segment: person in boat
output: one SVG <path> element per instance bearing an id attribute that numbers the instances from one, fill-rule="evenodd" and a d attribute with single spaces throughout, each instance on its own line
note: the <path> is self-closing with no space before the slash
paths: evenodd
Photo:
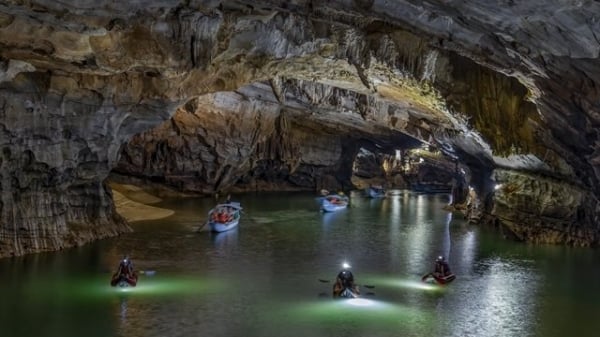
<path id="1" fill-rule="evenodd" d="M 116 274 L 118 278 L 124 277 L 128 278 L 132 276 L 133 276 L 134 273 L 133 264 L 131 260 L 128 256 L 124 256 L 122 260 L 120 261 Z"/>
<path id="2" fill-rule="evenodd" d="M 355 295 L 359 295 L 360 293 L 358 286 L 354 282 L 354 278 L 352 273 L 348 269 L 344 269 L 339 272 L 336 278 L 336 281 L 333 287 L 333 298 L 341 297 L 340 296 L 346 288 L 351 291 Z"/>
<path id="3" fill-rule="evenodd" d="M 443 277 L 447 276 L 451 274 L 450 268 L 447 262 L 443 256 L 438 256 L 435 263 L 435 266 L 433 274 L 438 277 Z"/>
<path id="4" fill-rule="evenodd" d="M 125 280 L 129 285 L 135 286 L 137 282 L 137 276 L 134 270 L 132 261 L 128 256 L 124 256 L 120 262 L 118 266 L 117 270 L 113 275 L 111 281 L 111 285 L 114 286 Z"/>
<path id="5" fill-rule="evenodd" d="M 225 223 L 227 220 L 227 213 L 225 209 L 224 208 L 220 208 L 217 212 L 217 220 L 222 223 Z"/>

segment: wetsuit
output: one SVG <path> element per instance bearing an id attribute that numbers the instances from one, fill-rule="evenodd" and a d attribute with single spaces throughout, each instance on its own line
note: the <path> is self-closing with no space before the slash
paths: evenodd
<path id="1" fill-rule="evenodd" d="M 445 261 L 436 261 L 436 263 L 434 273 L 443 276 L 449 275 L 451 272 L 448 263 Z"/>

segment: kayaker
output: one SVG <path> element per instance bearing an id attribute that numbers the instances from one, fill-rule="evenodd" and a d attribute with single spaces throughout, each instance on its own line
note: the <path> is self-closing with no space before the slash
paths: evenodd
<path id="1" fill-rule="evenodd" d="M 436 260 L 435 265 L 434 274 L 437 276 L 443 277 L 448 275 L 452 273 L 451 272 L 449 266 L 447 262 L 443 256 L 438 256 Z"/>
<path id="2" fill-rule="evenodd" d="M 336 281 L 333 287 L 333 293 L 334 297 L 339 297 L 342 292 L 346 289 L 348 289 L 356 295 L 360 295 L 359 288 L 355 284 L 353 275 L 348 269 L 344 269 L 339 272 L 336 278 Z"/>
<path id="3" fill-rule="evenodd" d="M 122 287 L 127 286 L 136 286 L 137 282 L 137 274 L 134 270 L 132 261 L 130 260 L 128 256 L 124 256 L 120 262 L 118 268 L 116 272 L 111 279 L 110 286 L 116 286 L 118 285 Z"/>
<path id="4" fill-rule="evenodd" d="M 122 260 L 120 262 L 116 273 L 117 277 L 123 277 L 127 278 L 133 275 L 134 271 L 133 270 L 133 264 L 131 260 L 130 260 L 128 256 L 124 256 Z"/>

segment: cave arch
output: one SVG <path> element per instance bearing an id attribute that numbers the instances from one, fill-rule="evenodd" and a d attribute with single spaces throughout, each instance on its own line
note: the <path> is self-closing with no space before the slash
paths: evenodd
<path id="1" fill-rule="evenodd" d="M 128 230 L 114 211 L 110 194 L 101 183 L 117 162 L 121 148 L 130 138 L 169 119 L 181 106 L 195 97 L 222 92 L 234 92 L 258 82 L 270 86 L 276 103 L 295 111 L 316 106 L 311 116 L 322 118 L 320 108 L 338 110 L 346 124 L 354 121 L 373 126 L 378 133 L 393 132 L 428 142 L 432 136 L 445 152 L 486 176 L 480 188 L 487 191 L 492 180 L 512 188 L 495 193 L 506 207 L 490 209 L 490 216 L 507 219 L 504 224 L 525 240 L 563 242 L 586 246 L 599 243 L 596 223 L 598 204 L 597 143 L 597 54 L 594 31 L 575 31 L 563 17 L 548 19 L 565 4 L 550 4 L 539 17 L 558 28 L 545 33 L 570 31 L 578 39 L 568 39 L 569 34 L 555 34 L 552 39 L 534 39 L 543 25 L 528 24 L 528 4 L 516 4 L 508 11 L 464 5 L 449 10 L 442 4 L 415 7 L 409 2 L 358 2 L 370 10 L 356 11 L 356 3 L 300 2 L 292 6 L 286 1 L 268 1 L 262 6 L 246 6 L 240 1 L 196 1 L 193 5 L 165 2 L 157 7 L 143 8 L 136 3 L 104 1 L 75 8 L 62 3 L 16 4 L 0 9 L 0 114 L 2 122 L 3 154 L 0 169 L 2 192 L 2 225 L 0 229 L 0 256 L 70 247 Z M 514 205 L 516 195 L 539 195 L 524 187 L 541 179 L 544 190 L 578 195 L 571 204 L 554 197 L 549 208 L 539 208 L 536 214 L 527 214 Z M 28 151 L 32 152 L 31 164 L 44 170 L 24 171 L 19 159 Z M 582 23 L 593 10 L 568 8 Z M 548 237 L 539 233 L 546 227 L 559 234 Z M 42 236 L 20 235 L 20 227 L 27 233 L 48 233 Z M 36 186 L 32 193 L 25 193 L 23 186 Z M 278 153 L 282 155 L 293 152 L 293 146 Z M 219 174 L 221 181 L 234 174 Z M 529 200 L 542 204 L 541 196 Z M 43 178 L 53 171 L 53 180 Z M 77 18 L 64 13 L 77 12 Z"/>

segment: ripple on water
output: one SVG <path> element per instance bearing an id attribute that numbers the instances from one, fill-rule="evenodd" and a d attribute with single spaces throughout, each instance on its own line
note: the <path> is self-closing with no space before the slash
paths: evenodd
<path id="1" fill-rule="evenodd" d="M 371 336 L 425 336 L 434 331 L 434 318 L 431 314 L 415 308 L 396 303 L 387 302 L 376 298 L 363 298 L 334 300 L 330 298 L 290 303 L 276 311 L 267 310 L 262 314 L 276 324 L 272 326 L 273 332 L 280 330 L 287 336 L 309 336 L 312 330 L 315 334 L 329 336 L 360 336 L 364 334 Z"/>
<path id="2" fill-rule="evenodd" d="M 518 260 L 508 260 L 497 258 L 481 260 L 477 269 L 478 275 L 468 278 L 463 278 L 463 282 L 455 284 L 455 292 L 438 308 L 443 315 L 446 328 L 451 336 L 528 336 L 535 327 L 536 304 L 535 297 L 540 280 L 538 274 L 532 271 L 532 261 Z"/>

